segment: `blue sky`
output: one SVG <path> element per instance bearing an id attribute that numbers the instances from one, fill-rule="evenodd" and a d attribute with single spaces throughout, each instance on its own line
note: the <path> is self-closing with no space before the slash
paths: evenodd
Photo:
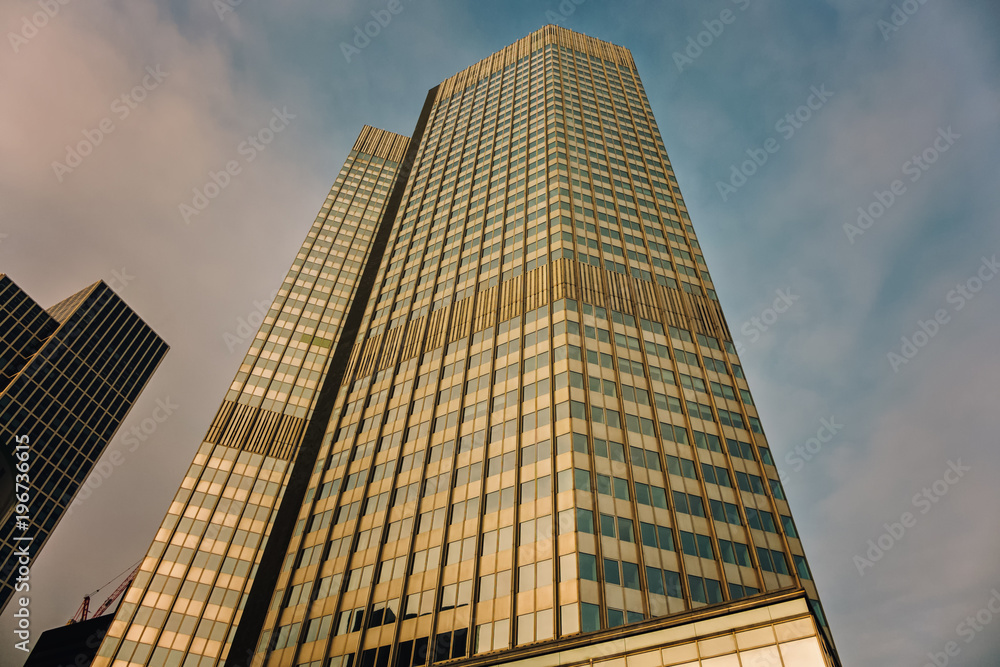
<path id="1" fill-rule="evenodd" d="M 786 486 L 845 665 L 924 665 L 951 640 L 961 649 L 951 664 L 978 667 L 997 665 L 1000 631 L 960 624 L 984 608 L 1000 582 L 997 385 L 1000 280 L 985 280 L 999 247 L 1000 7 L 987 0 L 777 2 L 762 0 L 694 2 L 441 2 L 400 0 L 403 9 L 348 63 L 341 45 L 389 2 L 245 1 L 220 14 L 210 0 L 69 3 L 33 34 L 23 26 L 39 5 L 21 0 L 0 7 L 6 44 L 0 45 L 0 268 L 46 307 L 98 278 L 118 278 L 118 291 L 173 347 L 129 419 L 139 423 L 167 396 L 181 407 L 136 449 L 114 441 L 124 458 L 58 530 L 36 565 L 35 629 L 65 623 L 83 596 L 141 558 L 242 356 L 223 340 L 279 283 L 362 124 L 410 134 L 429 87 L 550 21 L 631 48 L 698 234 L 772 445 L 787 475 Z M 207 208 L 185 224 L 177 208 L 234 158 L 243 169 Z M 57 174 L 52 163 L 108 118 L 113 128 L 72 171 Z M 295 116 L 250 163 L 237 147 L 267 123 L 276 109 Z M 856 562 L 907 511 L 916 521 L 870 568 Z M 165 74 L 124 117 L 114 104 L 158 65 Z M 719 185 L 767 145 L 767 161 L 723 198 Z M 824 419 L 843 426 L 807 460 L 793 453 L 817 435 Z M 885 209 L 861 234 L 844 231 L 876 203 Z M 894 369 L 888 353 L 904 354 L 903 337 L 925 343 Z M 768 310 L 782 293 L 792 304 L 774 319 Z M 952 461 L 972 469 L 941 484 Z M 678 67 L 691 40 L 705 44 Z M 0 662 L 19 664 L 4 642 Z M 793 134 L 779 121 L 800 114 Z M 12 627 L 9 611 L 0 622 L 3 634 Z M 912 169 L 921 154 L 934 162 Z M 918 497 L 927 487 L 935 502 Z"/>

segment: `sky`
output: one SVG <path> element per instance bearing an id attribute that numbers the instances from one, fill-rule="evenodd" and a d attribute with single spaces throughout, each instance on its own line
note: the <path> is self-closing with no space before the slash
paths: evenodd
<path id="1" fill-rule="evenodd" d="M 990 0 L 838 0 L 786 3 L 763 0 L 713 0 L 696 3 L 580 0 L 464 3 L 407 0 L 368 43 L 354 38 L 390 1 L 246 0 L 11 0 L 0 4 L 0 268 L 45 308 L 100 278 L 107 282 L 172 346 L 74 508 L 61 523 L 32 569 L 32 628 L 35 633 L 67 622 L 83 598 L 140 561 L 250 342 L 241 324 L 270 302 L 363 123 L 410 135 L 428 88 L 549 22 L 631 48 L 743 362 L 845 666 L 942 664 L 995 667 L 1000 656 L 1000 621 L 987 605 L 1000 599 L 1000 462 L 996 332 L 1000 326 L 1000 122 L 1000 6 Z M 0 620 L 0 664 L 18 666 L 25 657 L 13 649 L 13 604 Z M 137 443 L 123 437 L 164 404 L 176 407 Z M 182 212 L 213 179 L 225 185 L 194 214 Z M 257 148 L 243 142 L 271 123 L 282 128 Z M 240 171 L 227 180 L 218 174 L 233 161 Z"/>

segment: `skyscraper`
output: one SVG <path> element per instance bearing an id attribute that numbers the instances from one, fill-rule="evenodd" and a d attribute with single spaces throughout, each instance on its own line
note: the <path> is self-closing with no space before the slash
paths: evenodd
<path id="1" fill-rule="evenodd" d="M 839 664 L 780 481 L 672 168 L 629 50 L 549 25 L 432 88 L 411 138 L 364 128 L 248 352 L 95 661 L 95 665 L 415 666 L 452 660 L 459 664 L 627 664 L 820 666 Z"/>
<path id="2" fill-rule="evenodd" d="M 0 510 L 0 610 L 7 604 L 18 585 L 22 594 L 30 594 L 30 577 L 21 573 L 21 566 L 30 566 L 169 348 L 104 282 L 96 282 L 45 311 L 7 276 L 0 273 L 0 432 L 6 463 L 0 463 L 0 483 L 17 491 Z"/>

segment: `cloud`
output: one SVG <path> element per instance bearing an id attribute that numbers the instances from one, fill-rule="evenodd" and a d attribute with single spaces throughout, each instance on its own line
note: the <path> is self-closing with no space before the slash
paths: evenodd
<path id="1" fill-rule="evenodd" d="M 987 287 L 908 364 L 893 374 L 885 355 L 937 309 L 957 282 L 972 276 L 982 256 L 1000 250 L 995 156 L 1000 153 L 997 15 L 990 2 L 927 3 L 887 41 L 877 29 L 893 3 L 852 0 L 792 6 L 754 0 L 689 69 L 678 72 L 671 55 L 728 5 L 728 0 L 709 7 L 583 2 L 563 25 L 632 48 L 731 328 L 759 315 L 786 286 L 802 298 L 740 356 L 776 458 L 815 435 L 821 418 L 835 417 L 845 428 L 787 482 L 787 492 L 845 664 L 915 664 L 954 637 L 957 623 L 984 605 L 991 587 L 1000 583 L 995 566 L 1000 530 L 989 509 L 997 506 L 996 391 L 989 370 L 995 367 L 1000 281 Z M 244 352 L 228 350 L 223 337 L 279 284 L 363 122 L 408 134 L 430 87 L 547 22 L 544 12 L 557 2 L 439 4 L 403 1 L 405 9 L 349 64 L 339 46 L 384 3 L 294 1 L 238 4 L 220 20 L 209 2 L 69 2 L 19 50 L 0 47 L 0 202 L 0 255 L 6 271 L 45 306 L 124 266 L 136 277 L 121 294 L 173 347 L 132 414 L 139 421 L 167 394 L 183 405 L 57 532 L 36 565 L 35 627 L 62 625 L 87 589 L 112 577 L 142 555 Z M 912 495 L 938 478 L 954 456 L 976 467 L 863 577 L 851 558 L 912 506 Z M 777 135 L 774 124 L 823 83 L 835 94 L 731 199 L 722 202 L 715 185 L 748 150 Z M 850 244 L 842 226 L 901 174 L 901 165 L 949 125 L 963 137 L 863 234 Z M 233 159 L 242 170 L 188 225 L 177 210 Z M 51 167 L 107 117 L 115 127 L 61 182 Z M 265 127 L 276 107 L 297 116 L 249 163 L 238 145 Z M 123 118 L 111 106 L 158 66 L 170 74 Z M 963 665 L 987 665 L 1000 649 L 995 633 L 983 632 L 962 649 Z M 35 3 L 0 5 L 0 27 L 15 32 Z M 15 664 L 6 647 L 0 647 L 0 662 Z"/>

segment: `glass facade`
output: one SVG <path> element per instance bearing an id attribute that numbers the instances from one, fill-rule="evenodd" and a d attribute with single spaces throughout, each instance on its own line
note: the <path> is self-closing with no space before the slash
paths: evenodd
<path id="1" fill-rule="evenodd" d="M 408 667 L 448 661 L 485 665 L 522 655 L 557 656 L 566 646 L 644 632 L 681 618 L 725 617 L 734 608 L 794 595 L 818 624 L 811 633 L 824 661 L 837 664 L 814 585 L 747 383 L 652 113 L 629 50 L 549 25 L 431 89 L 385 213 L 387 241 L 373 244 L 368 260 L 377 270 L 356 335 L 336 341 L 345 372 L 321 380 L 336 400 L 310 424 L 321 440 L 287 459 L 306 476 L 288 485 L 295 526 L 265 549 L 280 554 L 265 590 L 266 609 L 246 608 L 239 636 L 232 630 L 271 509 L 243 528 L 253 547 L 242 554 L 237 588 L 231 588 L 233 564 L 222 584 L 188 574 L 193 557 L 203 567 L 217 547 L 216 567 L 234 547 L 206 545 L 201 536 L 216 523 L 219 490 L 232 487 L 224 478 L 257 443 L 250 434 L 239 452 L 207 440 L 131 592 L 103 647 L 95 665 L 231 665 L 318 667 Z M 232 391 L 246 392 L 270 329 L 266 320 Z M 202 591 L 195 612 L 172 621 L 178 587 Z M 254 398 L 267 401 L 276 378 L 258 373 Z M 280 499 L 285 467 L 273 474 L 269 509 Z M 203 613 L 207 599 L 217 599 L 211 616 Z M 784 665 L 828 664 L 785 659 Z"/>
<path id="2" fill-rule="evenodd" d="M 280 288 L 149 549 L 132 586 L 128 590 L 94 664 L 215 665 L 232 636 L 266 541 L 302 435 L 315 403 L 317 392 L 341 335 L 347 306 L 354 298 L 361 269 L 368 259 L 375 229 L 381 217 L 408 139 L 366 126 L 359 137 Z"/>
<path id="3" fill-rule="evenodd" d="M 0 509 L 0 610 L 7 604 L 15 589 L 21 549 L 26 544 L 33 562 L 169 347 L 103 282 L 97 282 L 47 310 L 38 305 L 7 276 L 0 273 L 0 435 L 7 465 L 27 463 L 28 471 L 4 470 L 0 483 L 18 481 L 29 486 L 26 513 L 9 504 Z M 18 527 L 19 516 L 28 516 L 27 527 Z M 16 451 L 18 441 L 28 446 Z"/>

